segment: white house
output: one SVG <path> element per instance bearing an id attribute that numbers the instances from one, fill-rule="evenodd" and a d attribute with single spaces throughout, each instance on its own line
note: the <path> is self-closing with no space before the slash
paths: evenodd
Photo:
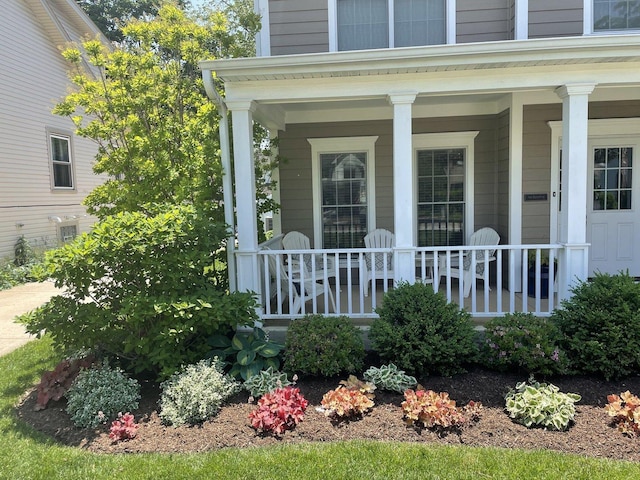
<path id="1" fill-rule="evenodd" d="M 68 66 L 61 55 L 61 48 L 70 43 L 100 35 L 100 31 L 73 0 L 13 0 L 2 3 L 0 19 L 0 257 L 12 257 L 14 244 L 23 235 L 32 245 L 55 246 L 88 229 L 95 219 L 88 217 L 81 201 L 102 180 L 91 172 L 96 150 L 94 142 L 74 136 L 74 127 L 70 119 L 52 115 L 52 109 L 68 92 L 70 83 L 67 74 Z"/>
<path id="2" fill-rule="evenodd" d="M 365 295 L 364 282 L 374 252 L 382 268 L 373 274 L 379 280 L 427 281 L 481 318 L 521 309 L 548 315 L 577 279 L 586 279 L 597 271 L 615 273 L 623 268 L 640 277 L 640 173 L 635 173 L 640 145 L 640 1 L 586 0 L 256 0 L 263 21 L 258 57 L 201 62 L 205 81 L 223 82 L 233 127 L 235 205 L 238 221 L 237 288 L 258 292 L 264 320 L 295 317 L 314 310 L 370 318 L 380 297 Z M 312 249 L 283 250 L 278 237 L 268 245 L 257 245 L 251 124 L 257 120 L 279 137 L 280 167 L 277 195 L 283 207 L 274 222 L 276 233 L 300 232 L 310 238 Z M 365 248 L 364 235 L 379 227 L 395 235 L 393 247 Z M 542 261 L 548 252 L 557 264 L 548 299 L 541 298 Z M 474 232 L 488 226 L 500 235 L 499 247 L 469 246 Z M 533 255 L 533 278 L 527 272 L 528 255 Z M 388 282 L 374 280 L 378 291 L 388 288 Z M 464 297 L 465 282 L 472 282 L 469 298 Z M 329 291 L 337 299 L 336 309 L 330 305 Z M 525 294 L 532 283 L 535 296 Z M 467 259 L 460 269 L 460 254 Z"/>

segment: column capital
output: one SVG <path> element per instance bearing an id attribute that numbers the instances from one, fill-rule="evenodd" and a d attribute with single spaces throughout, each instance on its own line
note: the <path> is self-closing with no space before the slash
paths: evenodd
<path id="1" fill-rule="evenodd" d="M 400 104 L 413 104 L 417 96 L 417 92 L 400 92 L 394 93 L 388 95 L 388 99 L 389 103 L 393 105 Z"/>
<path id="2" fill-rule="evenodd" d="M 595 88 L 597 84 L 595 83 L 576 83 L 574 84 L 567 84 L 556 88 L 555 93 L 562 99 L 574 95 L 588 95 L 592 93 Z"/>
<path id="3" fill-rule="evenodd" d="M 257 106 L 255 102 L 251 100 L 225 100 L 225 103 L 230 111 L 248 111 L 255 112 Z"/>

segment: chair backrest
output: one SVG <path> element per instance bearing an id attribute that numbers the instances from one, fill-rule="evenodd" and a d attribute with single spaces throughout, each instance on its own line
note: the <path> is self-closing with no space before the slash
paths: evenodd
<path id="1" fill-rule="evenodd" d="M 376 229 L 369 233 L 364 237 L 364 243 L 367 248 L 390 248 L 394 246 L 395 242 L 395 238 L 394 234 L 389 231 L 385 229 Z"/>
<path id="2" fill-rule="evenodd" d="M 282 241 L 283 248 L 286 250 L 307 250 L 311 248 L 310 243 L 310 239 L 305 235 L 297 231 L 288 232 L 283 238 Z"/>
<path id="3" fill-rule="evenodd" d="M 480 229 L 473 233 L 470 239 L 470 245 L 475 246 L 498 245 L 500 241 L 500 237 L 498 233 L 493 229 L 489 227 L 485 227 Z M 490 253 L 491 257 L 495 252 L 495 250 L 491 250 Z"/>

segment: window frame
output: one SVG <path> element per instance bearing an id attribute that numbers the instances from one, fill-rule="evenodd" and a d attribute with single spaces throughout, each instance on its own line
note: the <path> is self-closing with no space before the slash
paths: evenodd
<path id="1" fill-rule="evenodd" d="M 367 156 L 367 170 L 366 174 L 367 188 L 367 228 L 369 232 L 376 228 L 375 186 L 375 146 L 378 136 L 362 136 L 354 137 L 308 138 L 307 140 L 311 146 L 312 160 L 312 185 L 314 248 L 323 248 L 322 219 L 322 174 L 320 158 L 321 154 L 354 153 L 364 152 Z"/>
<path id="2" fill-rule="evenodd" d="M 50 177 L 51 189 L 55 191 L 76 191 L 76 186 L 74 152 L 72 137 L 70 133 L 63 132 L 55 130 L 47 130 L 47 146 L 49 159 Z M 69 163 L 60 161 L 54 159 L 53 144 L 53 139 L 59 139 L 66 140 L 67 144 L 69 159 Z M 71 183 L 71 186 L 60 186 L 56 184 L 55 165 L 58 164 L 68 166 Z"/>
<path id="3" fill-rule="evenodd" d="M 596 31 L 594 28 L 594 13 L 593 4 L 594 0 L 584 0 L 583 15 L 583 31 L 584 35 L 619 35 L 636 33 L 640 33 L 640 28 L 616 30 L 602 30 Z"/>
<path id="4" fill-rule="evenodd" d="M 456 44 L 456 0 L 445 0 L 445 44 Z M 328 15 L 329 23 L 328 27 L 329 41 L 329 52 L 339 52 L 338 48 L 337 7 L 337 0 L 328 0 Z M 387 0 L 389 26 L 388 31 L 389 37 L 388 48 L 411 48 L 409 47 L 394 47 L 394 40 L 395 35 L 394 26 L 394 0 Z M 347 51 L 356 51 L 354 50 L 344 50 Z"/>
<path id="5" fill-rule="evenodd" d="M 415 183 L 413 205 L 415 210 L 413 215 L 414 229 L 414 244 L 418 245 L 418 200 L 418 157 L 417 153 L 421 150 L 460 149 L 465 150 L 464 191 L 464 238 L 465 244 L 469 243 L 471 235 L 475 230 L 474 215 L 474 185 L 475 139 L 480 131 L 464 131 L 460 132 L 412 134 L 412 152 L 413 169 L 416 173 L 413 180 Z"/>

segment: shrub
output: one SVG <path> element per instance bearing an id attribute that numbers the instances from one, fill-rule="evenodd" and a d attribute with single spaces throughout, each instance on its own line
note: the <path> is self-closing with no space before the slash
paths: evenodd
<path id="1" fill-rule="evenodd" d="M 404 371 L 397 368 L 397 366 L 392 363 L 388 365 L 383 365 L 379 368 L 375 367 L 371 367 L 363 373 L 365 380 L 369 381 L 376 385 L 376 387 L 386 390 L 395 391 L 402 394 L 404 391 L 417 385 L 417 381 L 415 377 L 406 375 Z"/>
<path id="2" fill-rule="evenodd" d="M 59 401 L 67 392 L 82 369 L 86 369 L 92 366 L 95 360 L 93 356 L 86 357 L 73 359 L 66 359 L 60 362 L 52 371 L 48 371 L 43 374 L 40 382 L 37 387 L 37 397 L 35 410 L 42 410 L 46 408 L 49 400 Z"/>
<path id="3" fill-rule="evenodd" d="M 533 374 L 553 375 L 565 373 L 568 362 L 566 355 L 559 347 L 561 340 L 560 332 L 554 322 L 545 318 L 536 318 L 533 314 L 517 312 L 493 319 L 486 324 L 485 337 L 481 352 L 482 361 L 487 367 L 503 371 L 513 370 Z"/>
<path id="4" fill-rule="evenodd" d="M 134 379 L 128 378 L 121 369 L 111 367 L 105 362 L 102 366 L 81 371 L 66 394 L 67 402 L 67 411 L 75 425 L 83 428 L 94 427 L 116 418 L 119 412 L 137 409 L 140 396 L 140 384 Z"/>
<path id="5" fill-rule="evenodd" d="M 249 392 L 252 397 L 259 397 L 278 388 L 286 387 L 292 384 L 286 373 L 274 370 L 272 366 L 267 369 L 261 371 L 257 374 L 252 376 L 244 382 L 243 387 Z"/>
<path id="6" fill-rule="evenodd" d="M 205 340 L 214 333 L 225 332 L 239 324 L 253 324 L 255 318 L 255 302 L 250 293 L 226 294 L 225 285 L 217 283 L 214 252 L 218 251 L 227 233 L 224 225 L 217 224 L 205 214 L 187 205 L 158 208 L 155 213 L 146 214 L 139 212 L 122 213 L 100 220 L 90 233 L 81 235 L 62 248 L 48 252 L 43 275 L 52 277 L 58 287 L 65 287 L 65 292 L 32 314 L 21 319 L 29 333 L 37 334 L 47 330 L 57 347 L 63 351 L 89 350 L 106 353 L 119 359 L 135 372 L 149 371 L 164 379 L 186 364 L 193 363 L 203 358 L 210 349 Z"/>
<path id="7" fill-rule="evenodd" d="M 630 436 L 640 436 L 640 398 L 631 394 L 628 390 L 619 395 L 608 395 L 608 404 L 604 407 L 606 412 L 613 418 L 613 423 L 617 425 L 620 432 Z"/>
<path id="8" fill-rule="evenodd" d="M 110 429 L 109 438 L 114 442 L 132 439 L 136 437 L 139 426 L 136 422 L 135 424 L 135 419 L 133 415 L 129 413 L 124 414 L 120 413 L 118 419 L 113 421 Z"/>
<path id="9" fill-rule="evenodd" d="M 369 396 L 358 389 L 350 388 L 342 385 L 324 394 L 321 402 L 325 415 L 338 419 L 361 416 L 375 406 L 370 394 Z"/>
<path id="10" fill-rule="evenodd" d="M 580 283 L 572 289 L 573 295 L 570 299 L 563 301 L 560 308 L 555 311 L 551 318 L 557 323 L 563 338 L 562 347 L 568 356 L 571 370 L 576 373 L 601 375 L 606 379 L 617 379 L 640 371 L 640 287 L 627 272 L 616 275 L 596 274 L 592 281 Z"/>
<path id="11" fill-rule="evenodd" d="M 342 373 L 354 373 L 362 368 L 364 361 L 364 346 L 360 331 L 347 316 L 333 317 L 327 317 L 320 315 L 308 315 L 303 318 L 292 322 L 287 331 L 285 342 L 284 363 L 284 371 L 306 375 L 315 375 L 332 376 Z"/>
<path id="12" fill-rule="evenodd" d="M 14 265 L 18 267 L 27 265 L 32 262 L 35 258 L 35 254 L 28 241 L 24 236 L 20 236 L 16 242 L 14 246 Z"/>
<path id="13" fill-rule="evenodd" d="M 173 375 L 161 384 L 160 411 L 159 415 L 164 423 L 177 426 L 185 424 L 195 424 L 200 423 L 217 414 L 223 402 L 229 397 L 241 389 L 240 384 L 229 376 L 223 373 L 223 364 L 215 357 L 214 359 L 202 360 L 196 364 L 190 365 Z"/>
<path id="14" fill-rule="evenodd" d="M 506 396 L 506 409 L 512 419 L 526 427 L 539 426 L 559 431 L 566 430 L 575 417 L 575 403 L 581 399 L 580 395 L 572 393 L 562 393 L 554 384 L 539 383 L 530 378 L 528 382 L 517 383 L 515 389 L 510 390 Z"/>
<path id="15" fill-rule="evenodd" d="M 474 340 L 475 334 L 469 314 L 459 309 L 457 305 L 448 303 L 442 295 L 434 293 L 431 285 L 401 283 L 395 288 L 384 294 L 382 305 L 375 310 L 380 316 L 372 322 L 369 336 L 373 348 L 380 356 L 383 361 L 392 362 L 400 368 L 412 374 L 425 374 L 434 373 L 449 375 L 463 371 L 463 366 L 476 358 L 477 350 Z"/>
<path id="16" fill-rule="evenodd" d="M 249 417 L 253 428 L 269 433 L 273 433 L 279 435 L 293 428 L 303 420 L 304 414 L 309 402 L 301 395 L 298 388 L 291 387 L 277 388 L 277 389 L 264 395 L 258 402 L 258 408 L 250 413 Z"/>
<path id="17" fill-rule="evenodd" d="M 469 422 L 478 420 L 482 406 L 481 403 L 472 401 L 463 407 L 456 407 L 456 402 L 450 399 L 448 393 L 444 392 L 437 393 L 431 390 L 419 390 L 415 391 L 410 389 L 404 392 L 405 400 L 401 405 L 405 421 L 408 425 L 415 425 L 427 428 L 445 429 L 452 428 L 460 428 Z"/>
<path id="18" fill-rule="evenodd" d="M 263 370 L 269 368 L 276 370 L 281 366 L 278 356 L 282 350 L 283 346 L 277 343 L 269 341 L 267 333 L 259 327 L 254 327 L 251 332 L 237 331 L 232 337 L 228 335 L 214 335 L 206 341 L 213 348 L 208 354 L 209 358 L 216 356 L 231 366 L 229 374 L 237 379 L 241 378 L 246 381 Z"/>

